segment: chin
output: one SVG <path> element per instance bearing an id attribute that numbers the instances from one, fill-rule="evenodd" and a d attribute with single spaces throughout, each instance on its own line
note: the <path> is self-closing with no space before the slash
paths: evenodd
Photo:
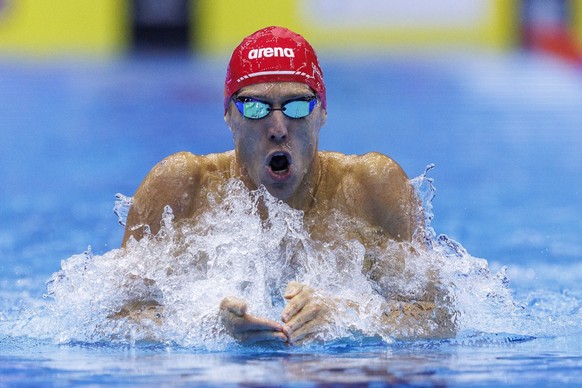
<path id="1" fill-rule="evenodd" d="M 292 196 L 293 192 L 290 188 L 286 187 L 282 187 L 281 188 L 279 184 L 275 185 L 265 185 L 266 188 L 269 193 L 276 198 L 280 200 L 284 201 L 288 199 Z"/>
<path id="2" fill-rule="evenodd" d="M 268 170 L 265 170 L 262 178 L 261 183 L 267 190 L 270 194 L 280 200 L 284 201 L 292 197 L 297 190 L 298 185 L 297 182 L 297 176 L 291 169 L 288 174 L 275 174 Z"/>

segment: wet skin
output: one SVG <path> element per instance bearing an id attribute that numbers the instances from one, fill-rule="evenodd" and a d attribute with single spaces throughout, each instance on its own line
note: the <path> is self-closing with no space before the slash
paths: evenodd
<path id="1" fill-rule="evenodd" d="M 314 110 L 306 118 L 292 119 L 276 109 L 263 119 L 256 120 L 244 118 L 232 102 L 224 118 L 233 133 L 235 151 L 201 156 L 183 152 L 170 156 L 153 168 L 134 196 L 134 203 L 129 212 L 123 246 L 130 237 L 142 238 L 142 225 L 149 225 L 153 234 L 158 231 L 164 206 L 170 204 L 174 213 L 174 221 L 192 220 L 209 209 L 207 192 L 219 192 L 221 185 L 231 178 L 241 179 L 249 189 L 256 189 L 262 185 L 274 196 L 296 209 L 303 211 L 307 229 L 315 240 L 330 241 L 338 237 L 320 220 L 323 215 L 336 211 L 361 220 L 394 241 L 411 241 L 419 219 L 413 190 L 405 173 L 394 161 L 385 155 L 374 153 L 358 156 L 318 151 L 319 132 L 326 122 L 327 114 L 318 101 Z M 311 337 L 327 321 L 327 313 L 336 307 L 336 301 L 322 300 L 310 286 L 290 281 L 284 295 L 286 302 L 280 323 L 248 314 L 246 301 L 233 297 L 225 297 L 220 304 L 219 314 L 225 327 L 233 337 L 244 343 L 271 341 L 295 343 Z M 258 84 L 245 87 L 236 93 L 238 97 L 250 97 L 269 103 L 274 109 L 295 98 L 313 96 L 313 90 L 301 83 L 281 83 Z M 353 235 L 367 247 L 373 247 L 374 241 L 367 241 L 365 236 L 354 230 Z"/>
<path id="2" fill-rule="evenodd" d="M 305 118 L 295 119 L 287 117 L 280 111 L 272 111 L 267 117 L 256 120 L 244 118 L 232 103 L 224 119 L 232 130 L 235 147 L 236 161 L 241 170 L 241 176 L 246 177 L 247 185 L 254 188 L 264 185 L 269 193 L 296 208 L 303 208 L 311 196 L 308 190 L 314 186 L 313 182 L 318 173 L 317 154 L 318 139 L 320 128 L 325 124 L 327 115 L 318 102 L 313 112 Z M 297 98 L 314 96 L 315 94 L 308 86 L 298 83 L 271 83 L 253 85 L 243 88 L 237 93 L 237 97 L 252 97 L 271 104 L 272 108 L 279 108 L 286 102 Z"/>
<path id="3" fill-rule="evenodd" d="M 312 190 L 319 172 L 317 149 L 319 131 L 326 121 L 327 112 L 321 108 L 319 103 L 311 114 L 305 118 L 295 119 L 285 116 L 282 111 L 274 110 L 267 117 L 257 120 L 245 118 L 232 104 L 224 118 L 232 132 L 235 145 L 236 164 L 241 168 L 241 174 L 249 187 L 258 188 L 261 184 L 274 196 L 299 209 L 305 208 L 312 200 Z M 292 343 L 308 334 L 305 325 L 318 317 L 314 310 L 307 307 L 311 304 L 311 293 L 303 290 L 303 285 L 289 283 L 284 296 L 288 302 L 282 314 L 284 326 L 276 322 L 252 316 L 246 313 L 246 303 L 238 299 L 226 298 L 221 303 L 221 317 L 234 335 L 244 342 L 255 342 L 267 340 L 277 340 Z M 237 93 L 237 98 L 251 97 L 268 103 L 274 108 L 280 108 L 285 102 L 302 97 L 310 97 L 315 95 L 311 88 L 301 83 L 269 83 L 246 86 Z"/>

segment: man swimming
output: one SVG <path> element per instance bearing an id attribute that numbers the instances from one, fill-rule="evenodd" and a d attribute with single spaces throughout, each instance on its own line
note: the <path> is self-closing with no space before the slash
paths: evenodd
<path id="1" fill-rule="evenodd" d="M 400 166 L 387 156 L 377 153 L 355 156 L 318 150 L 319 130 L 327 123 L 326 92 L 322 72 L 313 48 L 301 35 L 280 27 L 268 27 L 246 37 L 233 53 L 228 66 L 225 84 L 224 118 L 232 133 L 235 147 L 233 151 L 202 156 L 184 152 L 170 156 L 154 167 L 137 190 L 128 216 L 123 245 L 131 238 L 141 239 L 146 225 L 156 234 L 166 204 L 172 208 L 175 222 L 187 220 L 193 222 L 210 209 L 208 193 L 218 193 L 227 179 L 239 179 L 252 191 L 263 185 L 271 195 L 304 213 L 304 220 L 312 239 L 330 243 L 338 238 L 355 237 L 369 250 L 377 249 L 377 234 L 395 243 L 412 241 L 421 224 L 420 210 L 408 178 Z M 319 330 L 330 310 L 337 308 L 336 301 L 321 299 L 313 286 L 290 281 L 284 294 L 285 304 L 280 323 L 248 314 L 245 300 L 226 295 L 218 308 L 225 328 L 235 338 L 242 342 L 276 341 L 295 343 L 308 338 Z M 434 297 L 426 300 L 387 300 L 386 310 L 381 318 L 388 332 L 404 325 L 411 328 L 406 331 L 424 337 L 449 335 L 453 329 L 448 317 L 435 310 Z M 359 221 L 341 232 L 341 237 L 322 220 L 331 213 L 339 213 Z M 362 270 L 369 272 L 371 281 L 379 278 L 380 266 L 372 258 Z M 396 253 L 394 262 L 401 260 Z"/>

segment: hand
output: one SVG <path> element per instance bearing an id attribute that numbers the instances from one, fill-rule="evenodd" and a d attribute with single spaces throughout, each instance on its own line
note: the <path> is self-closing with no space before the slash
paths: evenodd
<path id="1" fill-rule="evenodd" d="M 274 321 L 256 317 L 246 313 L 247 305 L 245 301 L 234 297 L 225 297 L 220 304 L 220 316 L 224 325 L 231 335 L 240 342 L 246 344 L 252 344 L 264 341 L 271 341 L 286 342 L 288 337 L 284 334 L 282 325 Z"/>
<path id="2" fill-rule="evenodd" d="M 288 302 L 282 314 L 282 320 L 285 324 L 284 331 L 289 343 L 293 344 L 318 331 L 323 324 L 326 323 L 327 307 L 324 301 L 314 295 L 314 290 L 307 285 L 296 282 L 290 282 L 285 292 L 284 297 Z"/>

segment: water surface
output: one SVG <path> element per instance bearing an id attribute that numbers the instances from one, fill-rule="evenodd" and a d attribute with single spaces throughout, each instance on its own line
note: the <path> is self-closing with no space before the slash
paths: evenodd
<path id="1" fill-rule="evenodd" d="M 72 280 L 88 275 L 73 265 L 90 257 L 93 265 L 110 264 L 123 234 L 112 211 L 116 193 L 132 194 L 150 168 L 165 156 L 184 149 L 199 154 L 229 150 L 233 144 L 221 116 L 223 63 L 183 58 L 146 59 L 130 58 L 101 62 L 73 60 L 40 63 L 3 59 L 0 63 L 0 197 L 0 257 L 0 381 L 15 385 L 33 383 L 120 384 L 124 383 L 227 384 L 311 384 L 335 382 L 387 382 L 395 384 L 508 384 L 525 385 L 578 384 L 582 383 L 581 318 L 582 186 L 579 176 L 582 118 L 582 72 L 551 59 L 516 54 L 507 56 L 455 55 L 448 57 L 391 57 L 360 60 L 321 56 L 328 88 L 329 119 L 321 134 L 320 148 L 350 153 L 379 151 L 396 158 L 411 177 L 420 176 L 430 162 L 437 166 L 428 174 L 437 188 L 432 228 L 467 249 L 459 255 L 438 254 L 444 259 L 466 317 L 459 337 L 449 340 L 392 342 L 382 338 L 340 337 L 326 346 L 316 345 L 293 349 L 236 348 L 229 345 L 210 352 L 195 335 L 196 330 L 174 330 L 169 342 L 152 343 L 95 336 L 90 313 L 73 316 L 71 311 L 98 311 L 85 309 L 98 295 L 98 276 L 89 277 L 88 294 L 62 292 L 60 301 L 47 296 L 46 282 L 63 268 Z"/>

